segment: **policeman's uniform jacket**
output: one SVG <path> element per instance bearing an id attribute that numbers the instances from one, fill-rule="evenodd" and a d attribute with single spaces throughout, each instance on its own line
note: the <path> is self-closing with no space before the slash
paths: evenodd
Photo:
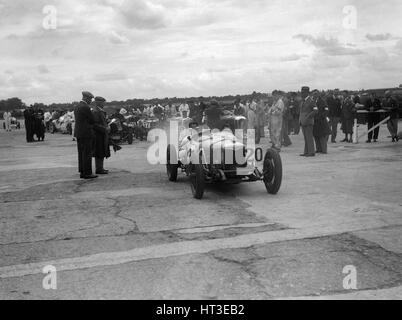
<path id="1" fill-rule="evenodd" d="M 75 137 L 78 139 L 94 139 L 94 133 L 93 126 L 95 122 L 93 114 L 89 106 L 86 102 L 82 101 L 76 106 L 74 111 L 75 121 Z"/>
<path id="2" fill-rule="evenodd" d="M 301 126 L 313 126 L 314 124 L 314 119 L 316 112 L 317 114 L 318 109 L 314 100 L 313 97 L 309 96 L 302 102 L 300 110 L 300 118 L 299 118 Z"/>
<path id="3" fill-rule="evenodd" d="M 328 136 L 331 132 L 328 121 L 329 111 L 329 109 L 325 101 L 320 97 L 319 97 L 316 102 L 316 103 L 318 110 L 314 118 L 314 124 L 313 133 L 314 137 L 323 137 Z"/>
<path id="4" fill-rule="evenodd" d="M 110 152 L 109 139 L 109 135 L 107 130 L 108 126 L 106 119 L 105 113 L 102 109 L 97 106 L 95 106 L 92 112 L 94 119 L 94 123 L 93 127 L 95 135 L 95 139 L 94 152 L 93 156 L 96 158 L 108 158 L 111 156 Z"/>

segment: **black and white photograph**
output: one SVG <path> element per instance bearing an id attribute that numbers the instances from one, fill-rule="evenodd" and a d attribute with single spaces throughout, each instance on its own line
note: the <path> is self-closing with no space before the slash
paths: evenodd
<path id="1" fill-rule="evenodd" d="M 87 0 L 0 0 L 0 300 L 128 300 L 156 302 L 147 312 L 159 319 L 199 319 L 213 316 L 234 319 L 251 319 L 252 308 L 247 302 L 290 300 L 402 300 L 402 120 L 402 2 L 398 0 Z"/>

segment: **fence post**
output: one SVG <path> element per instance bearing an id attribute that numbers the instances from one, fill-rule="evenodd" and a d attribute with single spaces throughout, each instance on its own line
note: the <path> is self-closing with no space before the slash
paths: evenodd
<path id="1" fill-rule="evenodd" d="M 353 138 L 353 142 L 354 144 L 358 144 L 358 121 L 356 117 L 354 120 Z"/>

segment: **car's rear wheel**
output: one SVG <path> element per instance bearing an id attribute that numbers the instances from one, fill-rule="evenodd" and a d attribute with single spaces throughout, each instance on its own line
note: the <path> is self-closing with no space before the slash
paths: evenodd
<path id="1" fill-rule="evenodd" d="M 169 181 L 173 182 L 177 181 L 178 169 L 179 165 L 178 164 L 176 148 L 172 145 L 169 145 L 167 149 L 167 156 L 166 160 L 167 174 Z"/>
<path id="2" fill-rule="evenodd" d="M 193 166 L 193 170 L 191 176 L 191 186 L 193 197 L 196 199 L 202 199 L 204 193 L 205 185 L 205 179 L 203 165 L 201 164 L 196 164 L 194 165 Z"/>
<path id="3" fill-rule="evenodd" d="M 263 180 L 268 193 L 273 194 L 277 194 L 281 186 L 282 180 L 282 163 L 281 158 L 278 152 L 272 149 L 268 149 L 266 153 L 264 160 L 263 171 Z"/>

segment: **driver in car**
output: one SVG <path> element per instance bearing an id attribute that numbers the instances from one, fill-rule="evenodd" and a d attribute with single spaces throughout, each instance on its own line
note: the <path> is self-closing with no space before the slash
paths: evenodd
<path id="1" fill-rule="evenodd" d="M 188 126 L 190 126 L 181 132 L 179 137 L 180 145 L 180 149 L 183 149 L 187 143 L 191 141 L 194 136 L 198 136 L 199 132 L 198 124 L 195 120 L 191 120 Z"/>

